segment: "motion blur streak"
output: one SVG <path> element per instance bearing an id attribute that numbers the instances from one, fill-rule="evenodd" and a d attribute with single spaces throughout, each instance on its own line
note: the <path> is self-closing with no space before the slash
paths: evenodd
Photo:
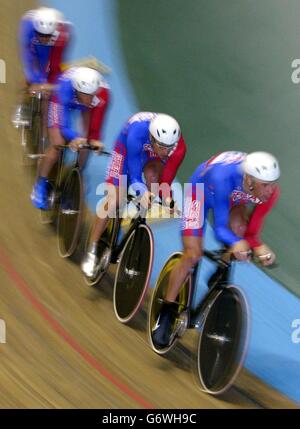
<path id="1" fill-rule="evenodd" d="M 35 309 L 57 334 L 67 342 L 73 350 L 74 350 L 90 365 L 99 373 L 124 393 L 135 401 L 144 408 L 153 410 L 154 406 L 147 402 L 130 389 L 125 385 L 119 381 L 111 374 L 91 355 L 82 348 L 64 329 L 51 315 L 38 299 L 33 295 L 25 281 L 13 266 L 0 245 L 0 265 L 5 271 L 23 295 L 32 305 Z"/>

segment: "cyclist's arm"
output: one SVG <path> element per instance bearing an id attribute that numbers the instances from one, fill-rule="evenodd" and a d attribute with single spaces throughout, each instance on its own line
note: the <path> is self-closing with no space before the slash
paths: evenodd
<path id="1" fill-rule="evenodd" d="M 70 141 L 75 139 L 81 137 L 79 133 L 74 130 L 71 126 L 71 121 L 72 109 L 69 108 L 69 103 L 71 102 L 73 95 L 72 83 L 68 80 L 64 81 L 61 81 L 56 96 L 59 106 L 59 127 L 62 135 L 66 141 Z"/>
<path id="2" fill-rule="evenodd" d="M 100 102 L 98 105 L 91 110 L 90 124 L 89 127 L 88 138 L 91 140 L 101 140 L 101 132 L 102 126 L 107 109 L 110 99 L 110 92 L 108 88 L 102 88 L 99 94 Z"/>
<path id="3" fill-rule="evenodd" d="M 130 184 L 135 191 L 139 191 L 140 195 L 144 194 L 148 190 L 142 179 L 142 155 L 143 145 L 145 140 L 145 136 L 141 132 L 138 124 L 132 124 L 128 130 L 127 143 L 127 149 L 128 153 L 127 156 L 128 162 L 129 178 Z"/>
<path id="4" fill-rule="evenodd" d="M 67 49 L 69 48 L 71 37 L 71 31 L 72 27 L 71 24 L 60 24 L 59 31 L 60 33 L 56 42 L 52 49 L 50 59 L 50 68 L 48 78 L 48 83 L 55 83 L 61 72 L 61 66 L 63 62 L 66 55 Z"/>
<path id="5" fill-rule="evenodd" d="M 33 30 L 32 22 L 28 19 L 23 19 L 21 20 L 19 36 L 20 44 L 20 52 L 26 79 L 29 84 L 41 84 L 45 82 L 45 80 L 42 74 L 39 70 L 37 66 L 37 59 L 31 49 L 31 41 Z"/>
<path id="6" fill-rule="evenodd" d="M 182 136 L 181 136 L 176 148 L 172 154 L 168 159 L 166 163 L 161 176 L 160 183 L 167 183 L 171 185 L 181 164 L 182 163 L 186 153 L 186 145 L 184 140 Z"/>
<path id="7" fill-rule="evenodd" d="M 174 151 L 168 159 L 164 167 L 160 180 L 160 184 L 167 183 L 170 187 L 172 183 L 180 166 L 184 159 L 186 152 L 186 145 L 184 140 L 182 136 L 181 136 L 179 141 Z M 165 199 L 169 197 L 172 198 L 172 191 L 165 193 L 163 188 L 159 194 L 161 198 Z"/>
<path id="8" fill-rule="evenodd" d="M 241 240 L 241 238 L 234 234 L 229 227 L 230 211 L 230 197 L 232 190 L 229 181 L 227 177 L 223 177 L 222 172 L 221 168 L 216 171 L 215 178 L 213 183 L 214 187 L 214 228 L 217 239 L 227 245 L 232 246 L 237 242 Z"/>
<path id="9" fill-rule="evenodd" d="M 260 246 L 262 243 L 260 237 L 261 230 L 262 230 L 265 218 L 270 211 L 271 211 L 273 207 L 277 202 L 280 195 L 280 188 L 281 187 L 277 186 L 274 191 L 270 199 L 264 203 L 260 204 L 255 207 L 247 227 L 244 238 L 246 239 L 250 247 L 253 248 Z"/>

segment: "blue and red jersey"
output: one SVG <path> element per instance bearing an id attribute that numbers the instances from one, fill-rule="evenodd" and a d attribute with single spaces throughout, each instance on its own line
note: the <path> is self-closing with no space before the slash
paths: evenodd
<path id="1" fill-rule="evenodd" d="M 72 82 L 72 77 L 75 72 L 76 74 L 76 67 L 72 67 L 63 73 L 58 80 L 58 88 L 53 94 L 49 103 L 48 122 L 49 127 L 56 127 L 60 129 L 62 135 L 66 141 L 70 141 L 79 137 L 86 137 L 91 140 L 102 140 L 101 132 L 102 126 L 109 102 L 110 98 L 110 91 L 109 86 L 103 78 L 100 87 L 94 96 L 89 107 L 80 103 L 77 96 L 77 92 L 74 88 Z M 77 111 L 90 111 L 89 127 L 87 136 L 82 136 L 74 127 L 73 115 Z"/>
<path id="2" fill-rule="evenodd" d="M 130 118 L 121 131 L 115 144 L 111 162 L 107 174 L 107 181 L 119 187 L 119 179 L 120 175 L 128 175 L 129 183 L 132 187 L 134 191 L 138 191 L 142 194 L 148 189 L 142 179 L 143 170 L 146 163 L 151 160 L 159 160 L 164 163 L 163 171 L 160 179 L 160 183 L 166 183 L 170 186 L 174 179 L 177 171 L 184 158 L 186 151 L 186 146 L 182 134 L 175 148 L 169 154 L 167 160 L 161 160 L 154 151 L 150 140 L 149 127 L 150 121 L 158 114 L 150 112 L 139 112 Z"/>
<path id="3" fill-rule="evenodd" d="M 67 22 L 59 22 L 55 31 L 46 45 L 40 43 L 37 37 L 37 33 L 34 28 L 33 22 L 34 10 L 28 12 L 22 17 L 20 26 L 19 37 L 20 48 L 26 81 L 30 84 L 54 83 L 61 72 L 61 65 L 63 61 L 66 50 L 70 40 L 71 30 L 71 24 Z"/>
<path id="4" fill-rule="evenodd" d="M 214 221 L 214 229 L 217 239 L 227 245 L 231 246 L 236 242 L 241 240 L 229 227 L 230 210 L 233 205 L 242 204 L 252 205 L 254 208 L 244 237 L 252 248 L 257 247 L 261 244 L 260 235 L 264 220 L 278 199 L 280 191 L 279 186 L 277 185 L 269 201 L 263 202 L 243 190 L 243 180 L 244 174 L 242 170 L 242 164 L 247 153 L 233 152 L 224 152 L 213 157 L 198 166 L 189 181 L 192 185 L 193 189 L 193 195 L 187 198 L 185 211 L 185 215 L 183 219 L 183 236 L 198 236 L 202 234 L 202 225 L 197 226 L 197 222 L 201 217 L 206 220 L 209 209 L 213 209 Z M 203 184 L 203 192 L 196 196 L 196 184 Z M 199 201 L 199 195 L 201 195 L 201 204 L 197 204 Z"/>

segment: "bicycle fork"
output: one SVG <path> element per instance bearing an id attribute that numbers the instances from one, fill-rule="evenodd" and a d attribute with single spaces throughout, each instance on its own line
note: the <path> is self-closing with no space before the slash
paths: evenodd
<path id="1" fill-rule="evenodd" d="M 139 263 L 140 259 L 139 257 L 139 253 L 141 250 L 141 241 L 142 234 L 139 228 L 137 228 L 131 246 L 130 252 L 130 256 L 125 268 L 125 273 L 129 276 L 131 280 L 135 277 L 136 277 L 140 274 L 139 267 Z"/>

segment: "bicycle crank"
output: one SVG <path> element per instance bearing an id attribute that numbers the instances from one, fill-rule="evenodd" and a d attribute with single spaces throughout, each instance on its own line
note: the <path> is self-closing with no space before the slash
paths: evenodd
<path id="1" fill-rule="evenodd" d="M 111 254 L 112 252 L 110 248 L 106 248 L 103 253 L 99 262 L 98 268 L 98 272 L 99 271 L 103 272 L 107 270 L 110 263 L 111 258 Z"/>
<path id="2" fill-rule="evenodd" d="M 175 332 L 178 337 L 182 337 L 187 329 L 188 327 L 189 320 L 189 316 L 187 311 L 184 311 L 180 313 L 179 317 L 176 322 L 176 325 Z"/>

